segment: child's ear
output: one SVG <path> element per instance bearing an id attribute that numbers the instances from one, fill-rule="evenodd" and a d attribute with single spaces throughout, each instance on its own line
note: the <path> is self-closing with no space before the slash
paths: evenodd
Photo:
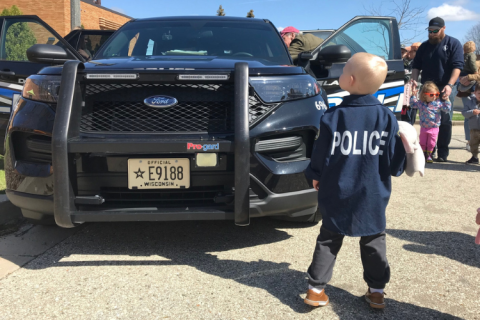
<path id="1" fill-rule="evenodd" d="M 352 75 L 351 74 L 349 81 L 350 87 L 354 87 L 356 80 L 354 76 Z"/>

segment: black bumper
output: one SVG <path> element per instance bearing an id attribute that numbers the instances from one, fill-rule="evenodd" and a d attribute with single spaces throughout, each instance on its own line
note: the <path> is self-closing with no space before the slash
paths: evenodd
<path id="1" fill-rule="evenodd" d="M 170 221 L 193 220 L 234 220 L 234 212 L 221 210 L 217 208 L 213 207 L 211 208 L 190 208 L 188 211 L 183 208 L 171 208 L 167 209 L 157 208 L 139 208 L 117 209 L 98 211 L 75 211 L 69 216 L 73 223 L 116 221 Z M 257 181 L 258 185 L 268 194 L 265 198 L 261 199 L 251 192 L 249 196 L 249 217 L 277 216 L 281 215 L 285 216 L 294 217 L 314 214 L 317 208 L 317 193 L 314 189 L 280 194 L 275 194 L 269 191 L 267 188 Z M 43 196 L 20 192 L 7 190 L 7 196 L 14 205 L 22 209 L 49 215 L 54 215 L 54 196 Z"/>

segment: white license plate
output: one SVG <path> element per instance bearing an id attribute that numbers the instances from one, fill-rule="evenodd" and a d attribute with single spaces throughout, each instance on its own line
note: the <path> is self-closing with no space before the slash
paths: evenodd
<path id="1" fill-rule="evenodd" d="M 128 159 L 128 189 L 173 189 L 190 188 L 190 163 L 189 159 L 167 159 Z"/>

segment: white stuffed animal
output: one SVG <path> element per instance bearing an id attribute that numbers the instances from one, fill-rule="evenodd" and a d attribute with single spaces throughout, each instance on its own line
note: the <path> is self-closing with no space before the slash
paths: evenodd
<path id="1" fill-rule="evenodd" d="M 408 176 L 412 177 L 415 173 L 415 172 L 419 172 L 420 176 L 423 177 L 425 168 L 425 157 L 419 143 L 418 135 L 416 129 L 410 124 L 406 122 L 402 121 L 398 121 L 399 127 L 399 133 L 401 137 L 405 150 L 407 154 L 406 165 L 405 171 Z"/>

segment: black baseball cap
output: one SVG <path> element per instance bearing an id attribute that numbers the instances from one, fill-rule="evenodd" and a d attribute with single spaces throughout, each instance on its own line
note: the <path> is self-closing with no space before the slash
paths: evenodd
<path id="1" fill-rule="evenodd" d="M 434 27 L 443 28 L 445 25 L 445 23 L 443 19 L 439 17 L 435 17 L 429 21 L 429 26 L 427 27 Z"/>

